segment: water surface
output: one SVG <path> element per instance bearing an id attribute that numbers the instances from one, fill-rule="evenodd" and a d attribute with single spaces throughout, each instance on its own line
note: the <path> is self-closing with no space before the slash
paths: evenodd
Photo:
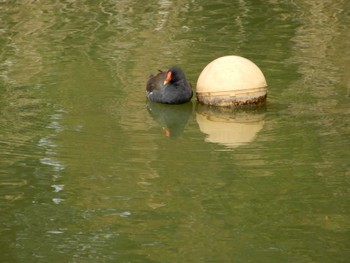
<path id="1" fill-rule="evenodd" d="M 3 1 L 0 5 L 0 239 L 0 262 L 346 262 L 350 256 L 349 166 L 350 132 L 350 80 L 348 72 L 350 65 L 350 4 L 344 0 L 334 2 L 286 1 L 170 1 L 133 1 L 57 1 Z M 224 55 L 241 55 L 253 61 L 264 71 L 268 84 L 268 101 L 264 108 L 239 110 L 215 109 L 198 104 L 194 97 L 191 103 L 173 106 L 148 103 L 145 98 L 145 83 L 149 74 L 176 64 L 181 66 L 194 87 L 201 71 L 211 60 Z"/>

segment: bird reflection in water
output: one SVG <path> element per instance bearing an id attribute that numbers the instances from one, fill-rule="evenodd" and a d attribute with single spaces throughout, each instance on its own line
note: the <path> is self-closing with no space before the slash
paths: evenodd
<path id="1" fill-rule="evenodd" d="M 152 117 L 156 122 L 160 124 L 166 136 L 170 138 L 176 138 L 180 137 L 183 133 L 185 127 L 192 113 L 193 107 L 192 101 L 187 103 L 178 105 L 169 105 L 151 102 L 152 101 L 147 101 L 147 107 L 148 111 Z"/>

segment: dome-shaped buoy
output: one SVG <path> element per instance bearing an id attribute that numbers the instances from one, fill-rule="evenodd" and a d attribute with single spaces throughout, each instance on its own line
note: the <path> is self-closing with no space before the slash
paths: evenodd
<path id="1" fill-rule="evenodd" d="M 267 92 L 267 84 L 264 76 L 260 69 L 251 61 L 245 58 L 238 56 L 225 56 L 214 60 L 204 68 L 199 77 L 197 82 L 196 93 L 198 101 L 204 104 L 218 106 L 237 106 L 253 104 L 260 104 L 266 102 Z"/>

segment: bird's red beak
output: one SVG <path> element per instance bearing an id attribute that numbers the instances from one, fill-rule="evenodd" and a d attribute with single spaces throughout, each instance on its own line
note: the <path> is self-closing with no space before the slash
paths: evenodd
<path id="1" fill-rule="evenodd" d="M 173 73 L 169 71 L 167 74 L 167 76 L 163 84 L 165 85 L 171 81 L 172 74 Z"/>
<path id="2" fill-rule="evenodd" d="M 163 127 L 163 129 L 165 133 L 166 137 L 170 137 L 171 133 L 169 128 L 165 127 Z"/>

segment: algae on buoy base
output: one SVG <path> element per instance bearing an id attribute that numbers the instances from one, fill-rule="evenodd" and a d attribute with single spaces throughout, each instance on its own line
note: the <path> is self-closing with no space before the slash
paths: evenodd
<path id="1" fill-rule="evenodd" d="M 238 56 L 225 56 L 214 60 L 205 67 L 198 78 L 196 92 L 197 98 L 199 102 L 209 105 L 218 106 L 236 106 L 252 104 L 259 104 L 265 102 L 267 95 L 267 84 L 264 76 L 260 69 L 252 62 L 245 58 Z"/>

